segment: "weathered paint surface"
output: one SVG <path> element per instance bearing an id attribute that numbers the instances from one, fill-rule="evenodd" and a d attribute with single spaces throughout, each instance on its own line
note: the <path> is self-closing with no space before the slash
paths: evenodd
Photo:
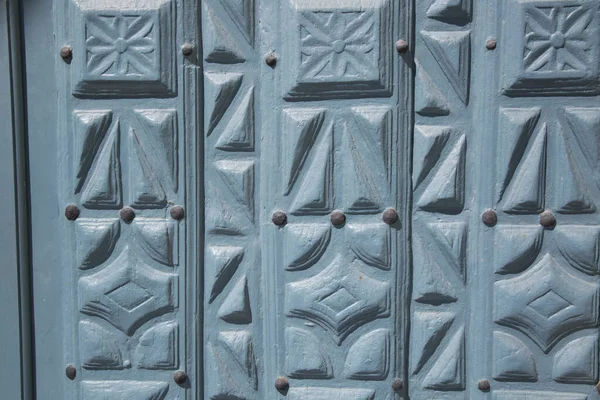
<path id="1" fill-rule="evenodd" d="M 52 49 L 55 70 L 37 90 L 60 100 L 42 111 L 34 96 L 29 101 L 32 189 L 32 233 L 38 393 L 48 393 L 49 399 L 259 399 L 332 400 L 451 399 L 597 399 L 600 282 L 599 276 L 600 122 L 600 3 L 595 0 L 416 0 L 139 0 L 54 0 L 54 19 L 43 22 L 57 33 Z M 72 57 L 60 57 L 64 45 L 72 46 Z"/>

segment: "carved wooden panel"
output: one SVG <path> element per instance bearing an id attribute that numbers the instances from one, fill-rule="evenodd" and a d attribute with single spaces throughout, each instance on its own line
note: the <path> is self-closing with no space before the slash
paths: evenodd
<path id="1" fill-rule="evenodd" d="M 74 203 L 79 209 L 79 215 L 64 221 L 65 248 L 63 266 L 65 296 L 59 306 L 64 307 L 68 339 L 64 343 L 64 364 L 74 366 L 76 373 L 73 382 L 65 377 L 66 397 L 88 399 L 177 399 L 185 397 L 186 388 L 195 388 L 196 378 L 177 385 L 172 375 L 176 370 L 183 370 L 193 377 L 195 367 L 190 361 L 195 326 L 187 316 L 191 298 L 197 291 L 196 285 L 187 285 L 189 252 L 186 214 L 190 184 L 185 163 L 190 154 L 186 150 L 195 143 L 186 134 L 194 131 L 195 122 L 184 107 L 184 98 L 193 88 L 177 86 L 190 75 L 177 73 L 184 61 L 177 49 L 178 36 L 184 33 L 177 26 L 184 5 L 168 0 L 135 1 L 64 1 L 64 12 L 60 34 L 70 39 L 73 59 L 61 60 L 64 72 L 59 85 L 61 114 L 58 137 L 60 147 L 58 185 L 61 207 Z"/>
<path id="2" fill-rule="evenodd" d="M 490 4 L 485 12 L 510 23 L 492 25 L 481 34 L 490 37 L 498 35 L 498 49 L 486 51 L 478 66 L 498 79 L 485 81 L 485 95 L 481 96 L 482 111 L 478 121 L 481 148 L 480 197 L 480 214 L 487 208 L 496 210 L 498 224 L 479 225 L 481 270 L 485 275 L 478 278 L 478 284 L 488 295 L 478 292 L 475 296 L 487 303 L 485 321 L 477 324 L 480 330 L 487 325 L 486 343 L 474 343 L 474 353 L 492 351 L 478 363 L 479 375 L 473 379 L 488 379 L 495 399 L 524 398 L 587 399 L 597 397 L 598 367 L 598 342 L 600 281 L 598 277 L 597 247 L 599 218 L 597 204 L 600 197 L 597 160 L 598 112 L 597 108 L 599 39 L 598 30 L 599 5 L 596 1 L 534 0 L 514 0 L 502 5 Z"/>
<path id="3" fill-rule="evenodd" d="M 467 281 L 474 264 L 467 256 L 471 230 L 468 223 L 469 209 L 472 205 L 471 186 L 472 174 L 467 164 L 471 139 L 470 120 L 472 109 L 470 100 L 472 4 L 468 0 L 452 1 L 437 0 L 432 2 L 421 2 L 416 9 L 418 34 L 416 38 L 415 61 L 416 74 L 415 91 L 415 119 L 413 142 L 413 173 L 412 177 L 413 201 L 412 253 L 413 261 L 409 361 L 409 391 L 411 398 L 420 399 L 443 397 L 460 399 L 467 398 L 467 364 L 470 360 L 466 346 L 471 333 L 466 324 L 468 317 L 467 309 L 469 300 Z"/>
<path id="4" fill-rule="evenodd" d="M 397 379 L 404 380 L 405 324 L 407 313 L 405 284 L 409 266 L 405 239 L 408 225 L 407 193 L 410 127 L 410 78 L 406 61 L 396 52 L 395 42 L 399 36 L 410 40 L 410 2 L 381 0 L 331 1 L 287 0 L 272 9 L 263 40 L 261 54 L 275 53 L 278 64 L 273 68 L 263 64 L 261 72 L 261 121 L 263 133 L 261 211 L 265 317 L 265 345 L 275 349 L 265 354 L 266 396 L 282 396 L 272 387 L 277 377 L 284 377 L 289 383 L 288 397 L 292 399 L 390 399 L 395 396 L 391 384 Z M 396 209 L 401 221 L 387 225 L 381 218 L 388 208 Z M 278 226 L 271 222 L 271 216 L 278 211 L 287 214 L 287 222 Z"/>
<path id="5" fill-rule="evenodd" d="M 205 376 L 204 399 L 260 399 L 259 388 L 262 355 L 260 286 L 261 280 L 259 244 L 260 187 L 259 162 L 260 141 L 256 140 L 256 106 L 257 65 L 254 43 L 256 12 L 254 1 L 211 0 L 202 2 L 204 81 L 204 185 L 205 197 L 204 318 L 204 372 Z"/>

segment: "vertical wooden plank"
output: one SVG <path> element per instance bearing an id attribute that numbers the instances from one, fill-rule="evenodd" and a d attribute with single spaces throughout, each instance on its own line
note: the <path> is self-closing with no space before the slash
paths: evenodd
<path id="1" fill-rule="evenodd" d="M 28 257 L 27 200 L 24 116 L 23 112 L 20 13 L 18 1 L 2 0 L 0 4 L 0 54 L 4 55 L 0 60 L 0 140 L 3 144 L 0 148 L 0 200 L 4 210 L 0 217 L 0 224 L 3 228 L 0 237 L 0 247 L 3 257 L 3 261 L 0 267 L 0 301 L 1 306 L 0 317 L 3 322 L 0 327 L 0 339 L 2 343 L 0 350 L 0 387 L 7 398 L 30 400 L 33 394 L 31 344 L 31 321 L 29 267 Z"/>
<path id="2" fill-rule="evenodd" d="M 442 398 L 447 399 L 467 399 L 467 368 L 472 356 L 467 350 L 469 341 L 470 288 L 477 290 L 472 281 L 476 264 L 470 252 L 473 229 L 471 223 L 474 200 L 474 169 L 467 167 L 476 162 L 471 123 L 473 105 L 471 85 L 471 35 L 473 20 L 471 0 L 444 1 L 440 0 L 419 1 L 416 11 L 415 84 L 415 119 L 413 149 L 413 211 L 412 242 L 413 268 L 410 337 L 410 397 L 414 399 Z"/>

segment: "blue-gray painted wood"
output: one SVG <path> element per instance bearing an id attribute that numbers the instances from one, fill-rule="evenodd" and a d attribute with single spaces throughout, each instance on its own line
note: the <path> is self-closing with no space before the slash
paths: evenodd
<path id="1" fill-rule="evenodd" d="M 29 235 L 27 217 L 28 210 L 24 115 L 23 111 L 20 12 L 16 1 L 3 0 L 0 4 L 0 54 L 4 54 L 0 61 L 0 130 L 2 146 L 0 146 L 0 196 L 4 211 L 0 217 L 0 223 L 3 228 L 0 237 L 0 247 L 2 255 L 2 263 L 0 270 L 0 317 L 3 322 L 0 328 L 0 372 L 0 387 L 2 387 L 2 396 L 13 399 L 31 399 L 33 394 L 32 375 L 33 362 L 31 351 L 31 315 L 28 246 Z"/>
<path id="2" fill-rule="evenodd" d="M 375 400 L 408 399 L 597 399 L 599 304 L 599 171 L 600 3 L 595 0 L 420 1 L 402 0 L 161 0 L 127 1 L 57 0 L 48 8 L 24 5 L 31 214 L 36 384 L 39 398 L 215 399 Z M 77 204 L 80 216 L 72 222 L 63 215 L 67 204 Z M 483 224 L 482 213 L 489 209 L 496 211 L 497 223 Z M 187 381 L 177 385 L 172 375 L 177 369 L 187 372 Z M 170 216 L 176 204 L 185 207 L 182 221 Z M 59 49 L 71 46 L 73 59 L 62 60 Z M 397 52 L 396 42 L 408 41 L 408 52 Z M 73 381 L 64 372 L 69 363 L 77 370 Z M 389 221 L 394 208 L 399 221 Z"/>

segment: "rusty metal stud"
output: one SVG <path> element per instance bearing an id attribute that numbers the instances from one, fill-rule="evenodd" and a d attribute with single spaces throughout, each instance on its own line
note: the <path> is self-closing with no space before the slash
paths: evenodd
<path id="1" fill-rule="evenodd" d="M 277 63 L 277 59 L 276 55 L 272 52 L 268 54 L 267 53 L 265 60 L 266 64 L 270 67 L 274 69 Z"/>
<path id="2" fill-rule="evenodd" d="M 68 220 L 72 221 L 76 220 L 79 216 L 80 214 L 80 210 L 77 205 L 73 204 L 72 204 L 65 206 L 65 216 Z"/>
<path id="3" fill-rule="evenodd" d="M 331 218 L 331 223 L 335 226 L 340 226 L 344 225 L 346 221 L 346 217 L 344 213 L 340 210 L 336 210 L 331 213 L 330 220 Z"/>
<path id="4" fill-rule="evenodd" d="M 490 227 L 492 227 L 496 225 L 498 220 L 497 215 L 495 211 L 491 209 L 487 209 L 482 215 L 482 222 L 486 225 Z"/>
<path id="5" fill-rule="evenodd" d="M 194 48 L 192 44 L 188 43 L 182 44 L 181 51 L 184 56 L 188 56 L 192 55 L 193 51 Z"/>
<path id="6" fill-rule="evenodd" d="M 135 211 L 130 207 L 123 207 L 120 211 L 120 216 L 123 221 L 127 223 L 131 223 L 135 217 Z"/>
<path id="7" fill-rule="evenodd" d="M 399 217 L 397 211 L 393 208 L 387 208 L 383 213 L 382 218 L 383 222 L 389 225 L 393 225 L 394 224 L 398 221 Z"/>
<path id="8" fill-rule="evenodd" d="M 403 382 L 402 379 L 398 378 L 396 378 L 392 383 L 392 387 L 393 391 L 397 391 L 395 392 L 402 390 L 403 386 Z"/>
<path id="9" fill-rule="evenodd" d="M 70 364 L 66 366 L 65 373 L 69 380 L 74 380 L 76 377 L 77 372 L 75 367 L 71 364 Z"/>
<path id="10" fill-rule="evenodd" d="M 178 384 L 178 385 L 182 385 L 186 382 L 187 378 L 187 374 L 183 371 L 182 370 L 178 370 L 174 372 L 173 375 L 174 382 Z"/>
<path id="11" fill-rule="evenodd" d="M 406 41 L 401 39 L 396 42 L 396 49 L 398 53 L 405 53 L 409 48 L 409 43 Z"/>
<path id="12" fill-rule="evenodd" d="M 479 390 L 483 392 L 489 392 L 491 387 L 491 385 L 489 381 L 485 379 L 484 380 L 480 380 L 477 385 Z"/>
<path id="13" fill-rule="evenodd" d="M 542 212 L 539 217 L 540 223 L 544 228 L 551 229 L 556 225 L 556 219 L 552 212 L 549 210 L 545 210 L 547 211 Z"/>
<path id="14" fill-rule="evenodd" d="M 284 226 L 287 222 L 287 216 L 285 212 L 279 211 L 277 211 L 273 213 L 272 218 L 272 222 L 276 225 L 280 227 Z"/>
<path id="15" fill-rule="evenodd" d="M 491 38 L 486 41 L 486 47 L 488 50 L 492 50 L 496 49 L 497 45 L 497 43 L 496 39 Z"/>
<path id="16" fill-rule="evenodd" d="M 170 213 L 171 217 L 176 220 L 182 220 L 184 217 L 184 210 L 182 206 L 177 205 L 172 207 L 171 206 Z"/>
<path id="17" fill-rule="evenodd" d="M 289 389 L 289 384 L 288 380 L 284 377 L 278 377 L 275 382 L 275 387 L 277 391 L 284 393 L 288 391 Z"/>
<path id="18" fill-rule="evenodd" d="M 60 50 L 60 55 L 62 59 L 68 62 L 69 61 L 72 59 L 73 51 L 72 52 L 72 47 L 68 45 L 64 45 Z"/>

